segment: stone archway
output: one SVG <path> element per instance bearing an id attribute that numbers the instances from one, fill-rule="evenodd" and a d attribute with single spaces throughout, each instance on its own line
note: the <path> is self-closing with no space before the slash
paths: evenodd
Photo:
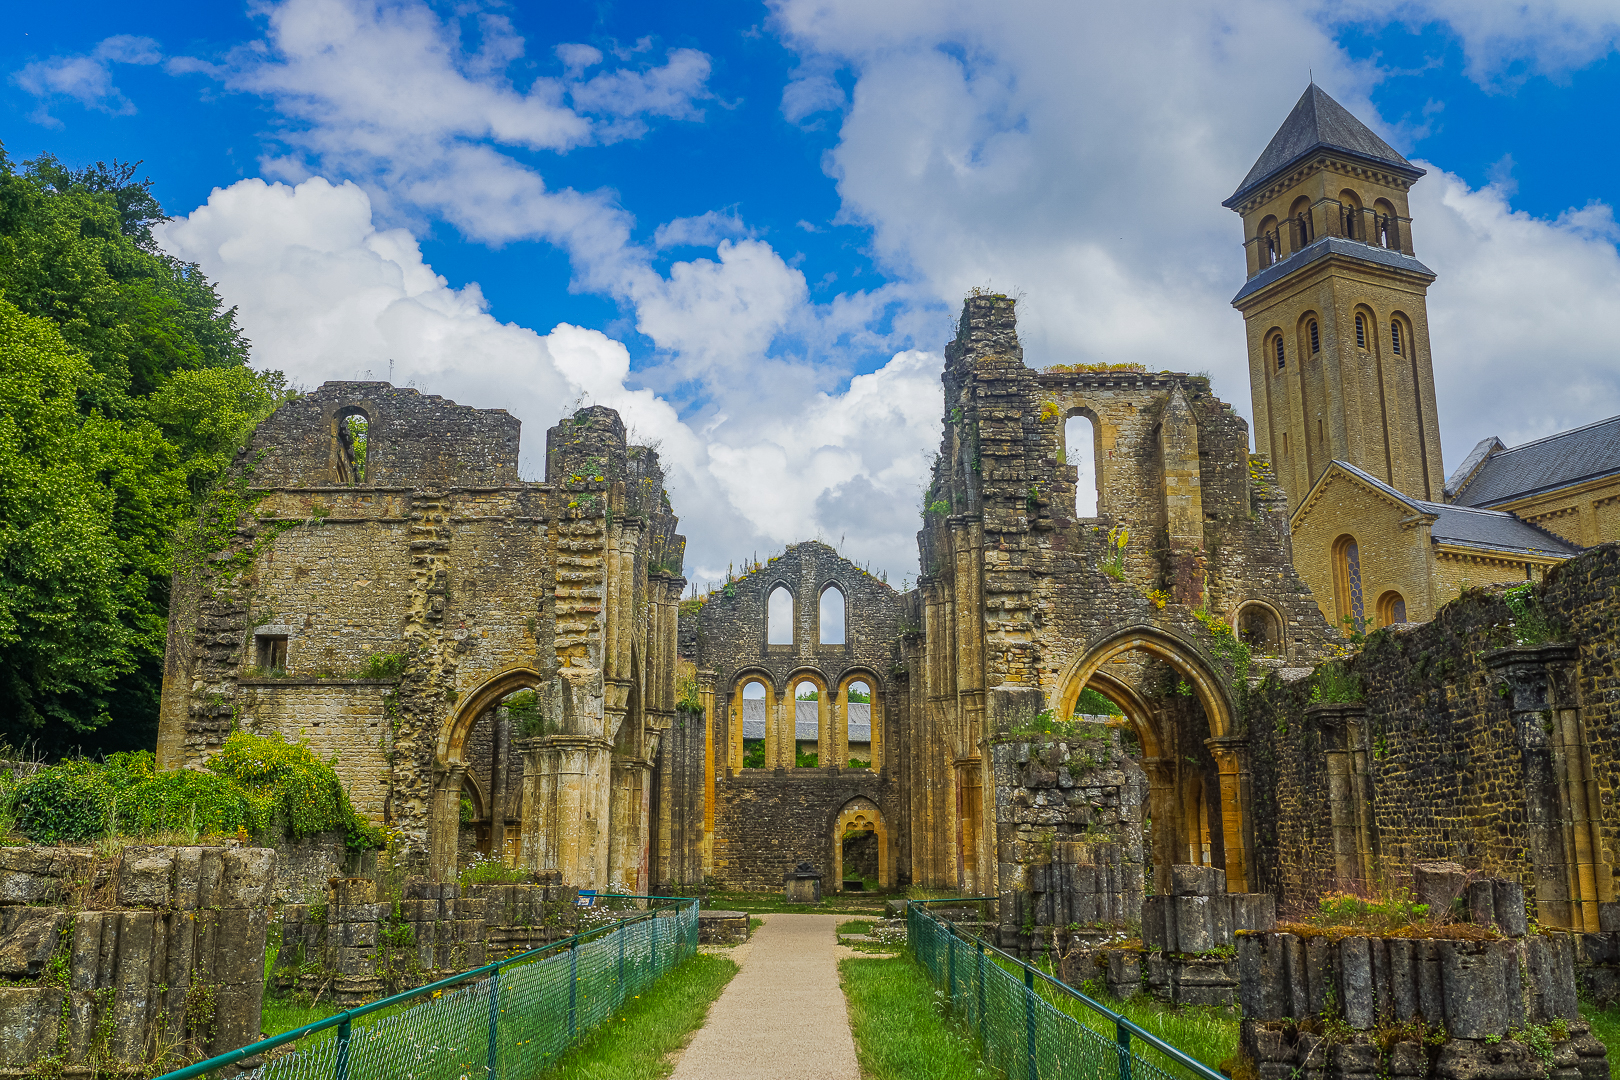
<path id="1" fill-rule="evenodd" d="M 877 848 L 877 876 L 881 889 L 892 890 L 896 884 L 895 870 L 890 851 L 889 829 L 883 815 L 876 803 L 864 796 L 856 796 L 846 803 L 835 820 L 832 831 L 832 889 L 841 892 L 844 875 L 844 841 L 847 834 L 874 834 Z"/>
<path id="2" fill-rule="evenodd" d="M 1204 742 L 1215 762 L 1219 789 L 1219 816 L 1224 844 L 1224 867 L 1230 892 L 1247 892 L 1253 859 L 1253 835 L 1247 812 L 1247 771 L 1241 751 L 1247 741 L 1236 734 L 1235 710 L 1225 682 L 1213 664 L 1194 643 L 1159 627 L 1140 625 L 1117 629 L 1070 662 L 1058 677 L 1057 716 L 1071 716 L 1081 691 L 1090 684 L 1119 704 L 1140 734 L 1150 731 L 1156 736 L 1152 755 L 1147 740 L 1143 739 L 1144 767 L 1149 776 L 1154 834 L 1156 887 L 1167 888 L 1171 854 L 1180 847 L 1176 837 L 1190 836 L 1185 801 L 1179 797 L 1175 778 L 1180 766 L 1164 756 L 1166 741 L 1145 701 L 1132 688 L 1102 670 L 1105 663 L 1126 653 L 1142 652 L 1167 664 L 1187 683 L 1202 708 L 1211 732 Z"/>

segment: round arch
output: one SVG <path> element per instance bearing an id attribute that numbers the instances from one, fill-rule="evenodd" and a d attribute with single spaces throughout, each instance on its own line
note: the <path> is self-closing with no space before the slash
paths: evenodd
<path id="1" fill-rule="evenodd" d="M 881 889 L 888 890 L 896 887 L 894 860 L 891 858 L 888 825 L 877 803 L 866 795 L 857 795 L 849 800 L 840 810 L 833 823 L 831 834 L 832 860 L 834 889 L 841 892 L 844 874 L 843 863 L 843 841 L 846 833 L 875 833 L 878 850 L 878 878 Z"/>
<path id="2" fill-rule="evenodd" d="M 1228 623 L 1241 640 L 1244 632 L 1244 619 L 1252 619 L 1261 614 L 1270 622 L 1275 634 L 1276 645 L 1280 655 L 1286 655 L 1289 648 L 1287 632 L 1287 623 L 1276 606 L 1267 600 L 1251 597 L 1239 601 L 1231 610 Z"/>
<path id="3" fill-rule="evenodd" d="M 801 666 L 792 670 L 784 680 L 783 699 L 783 723 L 785 739 L 779 745 L 780 763 L 785 768 L 796 768 L 798 734 L 797 727 L 797 702 L 795 691 L 800 684 L 808 682 L 815 686 L 817 695 L 817 756 L 818 766 L 834 762 L 833 713 L 832 691 L 827 677 L 818 667 Z M 770 748 L 767 743 L 767 762 L 771 760 L 769 756 Z"/>
<path id="4" fill-rule="evenodd" d="M 849 704 L 848 695 L 851 685 L 862 681 L 868 686 L 870 697 L 869 713 L 870 719 L 870 768 L 875 775 L 883 770 L 882 748 L 882 730 L 884 715 L 884 687 L 875 672 L 865 667 L 851 667 L 842 673 L 837 681 L 835 747 L 838 754 L 837 762 L 840 766 L 847 765 L 849 741 Z"/>
<path id="5" fill-rule="evenodd" d="M 751 682 L 763 685 L 767 751 L 766 767 L 773 767 L 775 758 L 769 752 L 774 745 L 775 709 L 778 693 L 773 674 L 762 667 L 749 666 L 738 670 L 733 676 L 726 694 L 729 717 L 727 737 L 728 767 L 733 771 L 744 769 L 744 715 L 745 709 L 743 691 Z"/>

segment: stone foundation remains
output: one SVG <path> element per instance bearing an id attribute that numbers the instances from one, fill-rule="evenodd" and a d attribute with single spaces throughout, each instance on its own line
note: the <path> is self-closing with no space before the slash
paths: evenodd
<path id="1" fill-rule="evenodd" d="M 194 1059 L 240 1047 L 259 1038 L 268 908 L 275 878 L 276 853 L 269 849 L 238 847 L 129 847 L 107 860 L 88 848 L 0 847 L 0 976 L 8 984 L 0 988 L 0 1076 L 69 1076 L 161 1072 Z"/>

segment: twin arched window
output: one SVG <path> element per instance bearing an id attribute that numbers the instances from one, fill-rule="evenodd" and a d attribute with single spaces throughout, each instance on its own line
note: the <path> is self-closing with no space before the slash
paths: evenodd
<path id="1" fill-rule="evenodd" d="M 770 593 L 767 602 L 767 646 L 790 646 L 794 645 L 795 604 L 793 595 L 785 585 L 777 585 Z M 846 619 L 844 594 L 836 585 L 830 584 L 821 592 L 818 614 L 819 644 L 842 645 L 846 643 Z"/>

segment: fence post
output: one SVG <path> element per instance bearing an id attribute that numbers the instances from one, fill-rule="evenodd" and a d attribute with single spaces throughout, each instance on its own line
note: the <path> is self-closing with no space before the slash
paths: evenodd
<path id="1" fill-rule="evenodd" d="M 1116 1021 L 1116 1039 L 1118 1046 L 1118 1080 L 1131 1080 L 1132 1075 L 1131 1046 L 1131 1032 L 1120 1022 Z"/>
<path id="2" fill-rule="evenodd" d="M 346 1015 L 339 1025 L 337 1040 L 337 1051 L 334 1072 L 334 1080 L 348 1080 L 349 1072 L 350 1043 L 351 1035 L 351 1021 Z"/>
<path id="3" fill-rule="evenodd" d="M 574 1041 L 576 1036 L 577 1010 L 577 970 L 578 960 L 577 941 L 570 944 L 569 951 L 569 996 L 568 1019 L 568 1037 L 570 1046 Z"/>
<path id="4" fill-rule="evenodd" d="M 985 993 L 984 974 L 985 951 L 983 944 L 981 940 L 977 944 L 976 972 L 977 990 L 977 1005 L 979 1037 L 982 1044 L 984 1038 L 985 1018 L 985 1004 L 984 997 Z"/>
<path id="5" fill-rule="evenodd" d="M 1035 1010 L 1036 994 L 1034 987 L 1034 969 L 1026 964 L 1023 969 L 1026 991 L 1027 1080 L 1038 1080 L 1038 1071 L 1036 1054 L 1037 1038 L 1036 1009 Z"/>
<path id="6" fill-rule="evenodd" d="M 488 1036 L 487 1067 L 490 1080 L 497 1080 L 499 1075 L 498 1064 L 498 1032 L 500 992 L 499 980 L 500 968 L 496 967 L 492 972 L 489 981 Z"/>
<path id="7" fill-rule="evenodd" d="M 955 1009 L 955 970 L 956 936 L 953 924 L 946 939 L 947 955 L 947 1007 L 954 1015 Z"/>
<path id="8" fill-rule="evenodd" d="M 617 972 L 618 994 L 618 1005 L 622 1007 L 625 999 L 626 988 L 624 984 L 627 926 L 620 926 L 616 933 L 618 940 L 618 961 Z"/>

